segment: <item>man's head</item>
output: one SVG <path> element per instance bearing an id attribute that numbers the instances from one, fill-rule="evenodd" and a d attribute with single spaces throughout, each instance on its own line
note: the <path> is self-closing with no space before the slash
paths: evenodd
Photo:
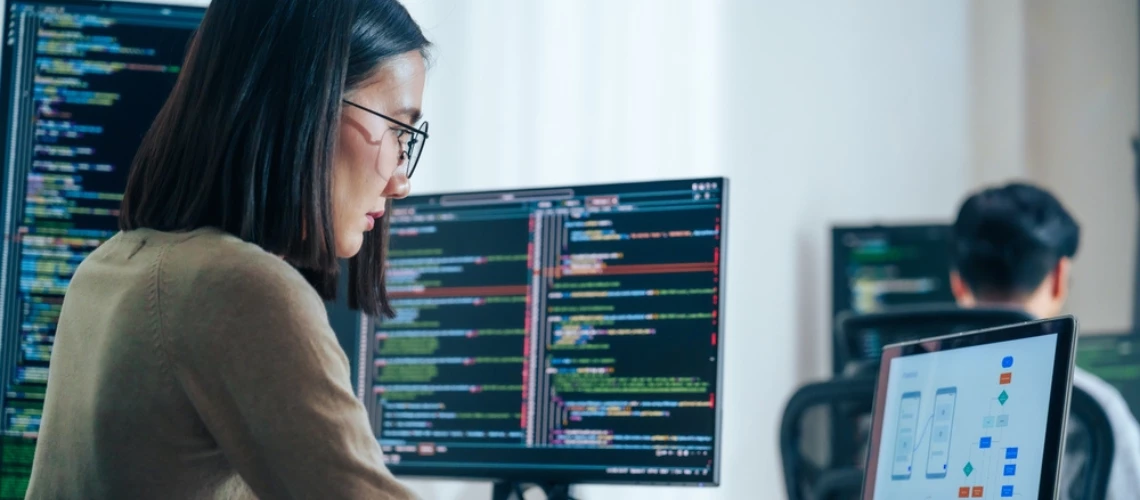
<path id="1" fill-rule="evenodd" d="M 954 240 L 951 251 L 954 270 L 951 276 L 951 286 L 960 306 L 969 307 L 980 305 L 1020 307 L 1036 317 L 1052 317 L 1060 314 L 1069 290 L 1071 262 L 1079 247 L 1080 227 L 1058 200 L 1049 193 L 1031 185 L 1014 183 L 1003 187 L 987 189 L 973 195 L 963 203 L 953 228 Z"/>

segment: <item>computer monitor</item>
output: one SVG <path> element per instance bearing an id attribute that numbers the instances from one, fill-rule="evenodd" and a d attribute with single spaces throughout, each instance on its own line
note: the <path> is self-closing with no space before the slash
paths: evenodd
<path id="1" fill-rule="evenodd" d="M 174 85 L 191 35 L 203 16 L 204 9 L 127 2 L 11 0 L 5 3 L 0 106 L 5 121 L 3 187 L 0 191 L 0 220 L 4 235 L 0 250 L 0 375 L 2 415 L 0 422 L 0 499 L 24 498 L 39 426 L 55 327 L 63 296 L 76 266 L 91 250 L 116 232 L 118 211 L 131 161 L 141 140 Z"/>
<path id="2" fill-rule="evenodd" d="M 864 314 L 878 312 L 891 307 L 916 305 L 953 304 L 954 298 L 949 285 L 951 262 L 950 247 L 952 235 L 950 226 L 945 224 L 922 225 L 858 226 L 842 226 L 832 228 L 832 255 L 833 293 L 831 317 L 833 332 L 838 325 L 837 320 L 842 313 Z M 833 356 L 834 372 L 842 371 L 841 361 L 838 356 Z M 844 347 L 835 345 L 833 352 L 838 353 Z"/>
<path id="3" fill-rule="evenodd" d="M 561 484 L 591 482 L 714 485 L 718 483 L 724 265 L 727 180 L 720 178 L 416 196 L 394 202 L 387 281 L 396 319 L 362 323 L 357 382 L 391 470 L 398 475 L 462 477 Z"/>
<path id="4" fill-rule="evenodd" d="M 1076 363 L 1081 368 L 1097 376 L 1115 387 L 1123 397 L 1134 415 L 1140 416 L 1140 337 L 1134 332 L 1100 333 L 1083 333 L 1078 341 Z"/>
<path id="5" fill-rule="evenodd" d="M 1070 395 L 1077 326 L 1071 316 L 888 346 L 883 350 L 873 412 L 874 416 L 862 499 L 981 498 L 1057 499 L 1060 467 Z"/>

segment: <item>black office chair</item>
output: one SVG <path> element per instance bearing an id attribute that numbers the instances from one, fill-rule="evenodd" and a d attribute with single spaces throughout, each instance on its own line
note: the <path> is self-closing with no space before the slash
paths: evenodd
<path id="1" fill-rule="evenodd" d="M 862 493 L 863 469 L 857 468 L 845 468 L 823 472 L 816 483 L 815 488 L 815 500 L 859 500 Z"/>
<path id="2" fill-rule="evenodd" d="M 1075 499 L 1103 499 L 1107 496 L 1108 484 L 1115 450 L 1114 437 L 1109 419 L 1102 406 L 1087 392 L 1077 387 L 1073 387 L 1070 402 L 1070 411 L 1065 448 L 1065 460 L 1078 460 L 1082 463 L 1072 465 L 1078 467 L 1077 480 L 1069 485 L 1068 498 Z"/>
<path id="3" fill-rule="evenodd" d="M 935 304 L 892 308 L 880 312 L 864 314 L 844 313 L 837 316 L 835 334 L 836 354 L 845 375 L 860 374 L 877 375 L 880 351 L 884 345 L 1032 321 L 1033 317 L 1021 310 L 1002 308 L 984 308 L 966 309 L 951 305 Z"/>
<path id="4" fill-rule="evenodd" d="M 1025 322 L 1033 319 L 1022 311 L 1009 309 L 965 309 L 943 306 L 916 306 L 864 315 L 843 315 L 837 323 L 836 340 L 846 376 L 833 381 L 810 384 L 800 389 L 789 402 L 781 429 L 781 450 L 789 499 L 859 499 L 862 471 L 869 430 L 866 425 L 869 420 L 881 346 L 893 343 Z M 1079 455 L 1086 458 L 1076 480 L 1071 486 L 1073 498 L 1104 499 L 1113 452 L 1111 427 L 1102 407 L 1082 389 L 1074 388 L 1070 408 L 1070 431 L 1067 456 Z M 800 437 L 804 434 L 805 416 L 812 405 L 828 409 L 827 428 L 816 428 L 818 433 L 831 436 L 828 449 L 821 453 L 827 458 L 813 461 L 801 454 Z"/>
<path id="5" fill-rule="evenodd" d="M 870 377 L 859 377 L 833 380 L 808 384 L 797 390 L 787 403 L 780 428 L 780 446 L 784 472 L 785 486 L 789 500 L 821 500 L 825 498 L 858 498 L 865 452 L 861 456 L 857 453 L 841 455 L 834 451 L 859 449 L 859 442 L 865 443 L 869 437 L 862 435 L 828 435 L 827 429 L 855 427 L 858 420 L 864 419 L 869 422 L 876 380 Z M 843 419 L 851 425 L 835 425 L 827 419 Z M 846 488 L 853 485 L 854 497 L 846 496 Z M 845 446 L 834 446 L 837 440 L 850 441 Z M 806 437 L 817 439 L 815 449 Z"/>

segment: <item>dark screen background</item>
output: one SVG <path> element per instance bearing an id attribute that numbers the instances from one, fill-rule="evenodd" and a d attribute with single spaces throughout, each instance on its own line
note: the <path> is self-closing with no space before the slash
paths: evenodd
<path id="1" fill-rule="evenodd" d="M 689 180 L 497 193 L 416 196 L 394 204 L 388 282 L 398 317 L 377 324 L 369 345 L 369 405 L 375 430 L 394 472 L 402 474 L 545 478 L 567 481 L 612 481 L 714 483 L 718 425 L 720 275 L 724 202 L 724 179 Z"/>

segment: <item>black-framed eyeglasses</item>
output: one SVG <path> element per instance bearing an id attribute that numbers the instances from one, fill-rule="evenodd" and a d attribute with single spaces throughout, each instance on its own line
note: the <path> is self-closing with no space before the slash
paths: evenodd
<path id="1" fill-rule="evenodd" d="M 422 153 L 424 145 L 429 137 L 428 133 L 429 125 L 425 120 L 418 128 L 348 100 L 341 100 L 346 104 L 388 121 L 400 127 L 401 130 L 397 132 L 397 139 L 403 144 L 403 134 L 410 134 L 406 146 L 401 152 L 407 162 L 406 176 L 411 179 Z"/>

